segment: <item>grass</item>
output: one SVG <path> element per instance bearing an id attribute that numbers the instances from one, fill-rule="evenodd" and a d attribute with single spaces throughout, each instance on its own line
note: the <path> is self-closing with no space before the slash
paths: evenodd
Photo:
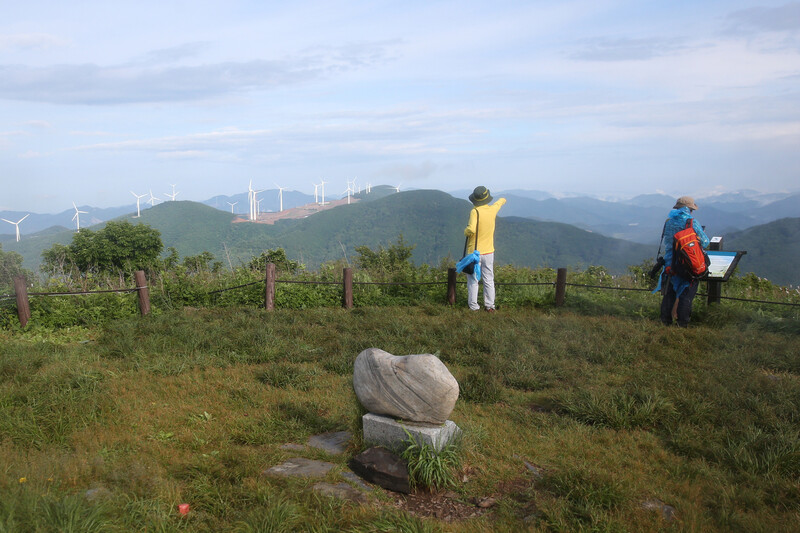
<path id="1" fill-rule="evenodd" d="M 504 308 L 490 316 L 439 306 L 261 311 L 253 308 L 189 309 L 111 321 L 102 327 L 2 332 L 0 369 L 0 531 L 658 531 L 669 528 L 691 531 L 793 531 L 800 522 L 800 337 L 794 319 L 727 313 L 724 320 L 701 308 L 690 329 L 663 328 L 650 312 L 610 316 L 576 296 L 570 309 Z M 393 507 L 391 496 L 378 496 L 366 507 L 318 496 L 307 480 L 266 478 L 261 472 L 298 453 L 337 464 L 327 481 L 336 482 L 349 457 L 360 451 L 359 418 L 362 412 L 351 389 L 352 361 L 367 347 L 378 347 L 395 354 L 437 353 L 462 385 L 462 394 L 451 417 L 464 430 L 454 490 L 463 502 L 494 495 L 499 503 L 481 517 L 450 523 L 413 516 Z M 312 434 L 341 429 L 356 429 L 355 442 L 343 457 L 330 457 L 319 451 L 286 451 L 281 445 L 305 442 Z M 675 508 L 676 521 L 670 524 L 642 503 L 657 499 Z M 186 502 L 193 511 L 180 517 L 176 505 Z M 86 499 L 90 488 L 103 497 Z"/>

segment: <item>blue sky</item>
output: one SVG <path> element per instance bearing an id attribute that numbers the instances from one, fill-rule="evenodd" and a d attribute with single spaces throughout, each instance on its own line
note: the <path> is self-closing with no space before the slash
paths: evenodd
<path id="1" fill-rule="evenodd" d="M 105 207 L 132 203 L 131 190 L 163 197 L 175 183 L 179 199 L 198 200 L 246 191 L 250 179 L 258 189 L 280 186 L 313 194 L 313 184 L 325 178 L 328 192 L 344 191 L 348 179 L 407 188 L 470 189 L 481 183 L 493 190 L 521 188 L 622 198 L 657 191 L 698 196 L 744 188 L 770 192 L 800 190 L 800 2 L 595 0 L 587 1 L 379 1 L 210 1 L 66 2 L 3 2 L 0 35 L 0 209 L 56 213 L 77 204 Z"/>

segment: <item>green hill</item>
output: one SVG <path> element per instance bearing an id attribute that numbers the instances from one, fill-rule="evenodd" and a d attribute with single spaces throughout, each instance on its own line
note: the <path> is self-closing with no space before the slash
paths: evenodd
<path id="1" fill-rule="evenodd" d="M 797 259 L 800 255 L 800 218 L 784 218 L 779 220 L 733 233 L 724 236 L 723 247 L 727 250 L 743 250 L 748 252 L 740 261 L 738 269 L 742 272 L 753 272 L 779 285 L 800 285 L 800 270 L 797 263 Z"/>
<path id="2" fill-rule="evenodd" d="M 463 252 L 463 232 L 471 204 L 439 191 L 418 190 L 391 194 L 370 201 L 339 206 L 299 220 L 283 220 L 274 225 L 233 222 L 234 215 L 192 201 L 166 202 L 144 211 L 139 219 L 125 218 L 133 222 L 147 224 L 160 230 L 165 247 L 175 247 L 181 256 L 195 255 L 208 250 L 224 263 L 229 259 L 234 266 L 267 249 L 281 247 L 292 257 L 313 268 L 326 261 L 353 256 L 357 246 L 365 245 L 373 248 L 390 245 L 402 233 L 406 242 L 415 246 L 413 258 L 415 262 L 435 265 L 448 256 L 457 260 Z M 603 265 L 616 273 L 652 255 L 651 247 L 607 237 L 564 224 L 538 221 L 517 217 L 500 217 L 497 224 L 496 243 L 499 264 L 538 267 Z M 26 268 L 37 268 L 42 251 L 56 242 L 69 243 L 73 233 L 67 229 L 46 236 L 32 235 L 21 242 L 4 244 L 4 249 L 18 251 L 24 255 Z"/>

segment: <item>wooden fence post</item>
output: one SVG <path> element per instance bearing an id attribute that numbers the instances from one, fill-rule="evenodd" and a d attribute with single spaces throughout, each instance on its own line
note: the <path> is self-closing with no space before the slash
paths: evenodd
<path id="1" fill-rule="evenodd" d="M 265 309 L 269 311 L 274 310 L 275 288 L 276 276 L 276 264 L 269 262 L 266 266 L 265 295 Z"/>
<path id="2" fill-rule="evenodd" d="M 142 316 L 148 315 L 150 311 L 149 290 L 147 284 L 147 280 L 144 271 L 139 270 L 134 272 L 135 283 L 138 296 L 139 309 Z"/>
<path id="3" fill-rule="evenodd" d="M 557 268 L 557 276 L 555 290 L 555 304 L 557 308 L 563 306 L 565 299 L 567 272 L 567 268 Z"/>
<path id="4" fill-rule="evenodd" d="M 721 297 L 721 291 L 722 283 L 718 281 L 707 281 L 707 304 L 720 303 Z M 709 250 L 716 250 L 721 251 L 723 248 L 722 237 L 718 241 L 709 243 Z"/>
<path id="5" fill-rule="evenodd" d="M 350 310 L 353 306 L 353 274 L 351 268 L 343 268 L 343 307 Z"/>
<path id="6" fill-rule="evenodd" d="M 447 291 L 447 303 L 453 306 L 456 302 L 456 287 L 457 273 L 455 268 L 448 268 Z"/>
<path id="7" fill-rule="evenodd" d="M 16 301 L 20 323 L 22 327 L 25 327 L 31 316 L 27 291 L 26 280 L 24 276 L 14 277 L 14 286 L 16 297 Z"/>

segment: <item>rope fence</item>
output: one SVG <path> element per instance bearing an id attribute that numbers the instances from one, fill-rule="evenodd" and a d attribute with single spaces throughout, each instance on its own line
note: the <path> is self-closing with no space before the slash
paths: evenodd
<path id="1" fill-rule="evenodd" d="M 384 282 L 354 281 L 351 268 L 344 268 L 342 281 L 282 280 L 277 279 L 275 265 L 268 262 L 265 279 L 211 291 L 205 294 L 212 295 L 265 283 L 264 294 L 264 308 L 273 311 L 276 284 L 335 285 L 342 287 L 342 305 L 346 308 L 353 308 L 353 286 L 357 285 L 368 286 L 447 286 L 446 302 L 454 306 L 456 299 L 456 285 L 466 285 L 466 281 L 459 281 L 455 268 L 448 269 L 448 277 L 446 281 L 413 282 Z M 146 316 L 150 312 L 149 295 L 149 288 L 143 271 L 136 271 L 134 275 L 137 287 L 103 290 L 60 292 L 36 292 L 28 293 L 25 278 L 19 277 L 14 279 L 15 295 L 0 295 L 0 300 L 16 298 L 20 322 L 24 328 L 30 318 L 29 296 L 47 297 L 54 296 L 75 296 L 108 293 L 124 293 L 137 292 L 141 314 Z M 512 287 L 517 286 L 543 286 L 555 288 L 555 304 L 558 308 L 564 304 L 566 287 L 589 289 L 639 292 L 652 292 L 652 289 L 642 288 L 572 283 L 566 283 L 566 268 L 558 268 L 556 282 L 495 282 L 496 286 Z M 796 307 L 800 307 L 800 303 L 763 300 L 721 296 L 718 289 L 712 292 L 712 283 L 721 283 L 716 281 L 709 281 L 709 292 L 698 296 L 708 297 L 708 303 L 715 303 L 722 299 L 750 303 Z"/>

